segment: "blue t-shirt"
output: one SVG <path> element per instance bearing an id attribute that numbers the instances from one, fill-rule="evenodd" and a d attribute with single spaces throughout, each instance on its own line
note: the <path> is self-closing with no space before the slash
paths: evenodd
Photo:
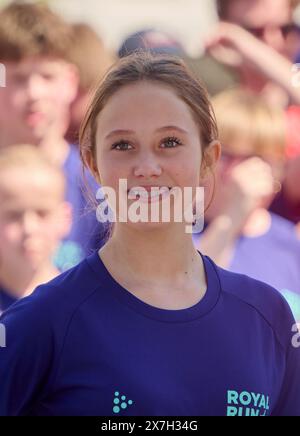
<path id="1" fill-rule="evenodd" d="M 54 264 L 60 271 L 64 271 L 76 265 L 95 250 L 101 248 L 105 240 L 105 236 L 107 228 L 96 220 L 96 212 L 87 199 L 87 186 L 91 195 L 94 195 L 100 187 L 88 171 L 86 173 L 86 181 L 83 177 L 82 167 L 78 147 L 70 145 L 69 153 L 63 167 L 66 183 L 66 200 L 72 205 L 73 213 L 73 218 L 72 227 L 70 233 L 62 242 L 54 257 Z"/>
<path id="2" fill-rule="evenodd" d="M 247 275 L 270 285 L 282 293 L 289 303 L 296 319 L 300 322 L 300 242 L 296 235 L 295 226 L 287 220 L 275 214 L 271 214 L 272 221 L 271 226 L 268 232 L 261 236 L 252 238 L 242 236 L 236 241 L 233 256 L 227 270 L 238 273 Z M 194 240 L 198 246 L 202 234 L 194 236 Z"/>
<path id="3" fill-rule="evenodd" d="M 6 337 L 6 348 L 0 348 L 0 415 L 69 416 L 81 415 L 98 416 L 147 416 L 300 415 L 300 338 L 292 330 L 295 323 L 288 305 L 280 294 L 267 285 L 244 276 L 231 273 L 219 268 L 208 258 L 203 256 L 207 280 L 207 292 L 200 302 L 187 309 L 175 310 L 160 309 L 145 303 L 118 284 L 109 273 L 98 254 L 94 253 L 80 264 L 47 284 L 39 287 L 34 294 L 18 302 L 0 318 Z"/>

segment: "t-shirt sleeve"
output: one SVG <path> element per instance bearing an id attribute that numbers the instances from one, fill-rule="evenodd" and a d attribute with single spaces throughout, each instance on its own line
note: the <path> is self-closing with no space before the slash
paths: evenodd
<path id="1" fill-rule="evenodd" d="M 2 338 L 0 350 L 0 416 L 8 416 L 29 415 L 36 401 L 40 398 L 48 380 L 54 355 L 53 336 L 50 323 L 44 309 L 35 304 L 30 297 L 19 301 L 0 317 L 1 337 Z"/>
<path id="2" fill-rule="evenodd" d="M 277 404 L 273 412 L 272 416 L 300 416 L 300 324 L 295 324 L 294 322 L 291 332 L 291 338 L 286 355 L 286 369 L 281 391 Z"/>

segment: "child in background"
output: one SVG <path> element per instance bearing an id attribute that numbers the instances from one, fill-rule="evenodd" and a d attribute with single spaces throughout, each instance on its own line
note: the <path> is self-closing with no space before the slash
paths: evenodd
<path id="1" fill-rule="evenodd" d="M 0 63 L 5 64 L 7 86 L 0 89 L 0 147 L 23 143 L 35 144 L 44 151 L 49 159 L 63 169 L 66 180 L 66 199 L 73 207 L 73 223 L 59 259 L 62 270 L 77 263 L 94 249 L 100 248 L 103 226 L 97 223 L 95 213 L 87 211 L 87 201 L 84 194 L 85 186 L 82 180 L 82 167 L 77 147 L 69 143 L 64 139 L 70 120 L 70 106 L 76 97 L 78 88 L 78 70 L 69 57 L 69 52 L 73 42 L 73 32 L 72 28 L 43 4 L 12 3 L 0 12 Z M 91 176 L 86 178 L 94 194 L 97 190 L 98 186 Z"/>
<path id="2" fill-rule="evenodd" d="M 218 179 L 214 201 L 206 214 L 208 225 L 203 235 L 195 235 L 194 240 L 197 246 L 214 259 L 218 264 L 231 271 L 245 274 L 262 281 L 276 288 L 286 297 L 292 308 L 297 319 L 300 320 L 300 243 L 296 236 L 294 224 L 268 211 L 268 208 L 280 186 L 284 172 L 286 135 L 286 129 L 284 112 L 269 106 L 261 99 L 251 93 L 236 89 L 222 93 L 213 99 L 214 107 L 220 132 L 220 138 L 223 145 L 223 154 L 217 175 Z"/>
<path id="3" fill-rule="evenodd" d="M 64 177 L 60 169 L 48 161 L 39 149 L 30 145 L 16 145 L 0 149 L 0 312 L 4 311 L 15 301 L 30 294 L 37 285 L 48 281 L 56 276 L 59 272 L 52 262 L 52 257 L 62 239 L 69 231 L 71 223 L 71 207 L 64 201 L 65 189 L 65 182 Z"/>

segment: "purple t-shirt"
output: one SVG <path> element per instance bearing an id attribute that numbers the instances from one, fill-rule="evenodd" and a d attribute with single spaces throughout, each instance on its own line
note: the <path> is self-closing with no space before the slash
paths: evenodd
<path id="1" fill-rule="evenodd" d="M 233 272 L 244 274 L 266 283 L 273 287 L 283 294 L 288 301 L 292 309 L 296 319 L 300 321 L 300 242 L 296 235 L 295 226 L 287 220 L 274 214 L 271 214 L 272 220 L 271 227 L 265 235 L 258 237 L 240 237 L 237 241 L 235 247 L 234 254 L 228 269 Z M 194 235 L 195 242 L 199 241 L 199 235 Z"/>
<path id="2" fill-rule="evenodd" d="M 199 302 L 189 308 L 178 310 L 165 310 L 147 304 L 128 291 L 113 279 L 98 255 L 94 253 L 80 264 L 39 288 L 31 296 L 16 303 L 0 317 L 0 321 L 6 334 L 6 348 L 0 347 L 0 415 L 68 416 L 112 416 L 122 418 L 129 416 L 300 416 L 300 339 L 289 307 L 285 300 L 277 291 L 265 284 L 245 276 L 232 273 L 219 268 L 208 258 L 203 256 L 207 282 L 207 292 Z"/>

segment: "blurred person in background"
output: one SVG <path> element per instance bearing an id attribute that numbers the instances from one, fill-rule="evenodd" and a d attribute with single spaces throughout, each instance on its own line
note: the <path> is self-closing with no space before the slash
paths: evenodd
<path id="1" fill-rule="evenodd" d="M 0 11 L 0 61 L 6 66 L 7 86 L 1 90 L 0 113 L 0 123 L 1 131 L 0 146 L 24 142 L 38 145 L 45 150 L 51 160 L 62 165 L 69 153 L 69 146 L 62 137 L 69 123 L 69 108 L 77 93 L 78 81 L 78 72 L 72 64 L 66 61 L 67 52 L 72 44 L 72 35 L 71 28 L 61 19 L 44 6 L 40 4 L 31 4 L 13 3 Z"/>
<path id="2" fill-rule="evenodd" d="M 287 110 L 288 126 L 288 135 L 287 154 L 289 158 L 285 170 L 282 191 L 276 196 L 274 203 L 270 206 L 271 210 L 295 223 L 300 220 L 300 161 L 298 157 L 300 153 L 300 108 L 300 88 L 293 83 L 293 76 L 292 67 L 300 46 L 300 31 L 293 18 L 293 13 L 299 2 L 298 0 L 217 0 L 217 6 L 220 22 L 207 43 L 207 52 L 214 58 L 234 70 L 238 81 L 244 88 L 252 91 L 261 96 L 272 105 L 283 107 Z M 292 153 L 288 151 L 293 147 Z"/>
<path id="3" fill-rule="evenodd" d="M 263 93 L 276 104 L 286 106 L 289 101 L 299 104 L 299 94 L 291 85 L 291 69 L 295 54 L 300 46 L 300 36 L 298 27 L 293 20 L 293 13 L 298 3 L 294 0 L 216 0 L 219 22 L 211 31 L 204 43 L 204 54 L 198 58 L 187 58 L 188 64 L 192 69 L 205 83 L 211 95 L 216 95 L 224 90 L 238 85 L 242 85 L 258 93 Z"/>
<path id="4" fill-rule="evenodd" d="M 32 293 L 37 285 L 47 282 L 59 274 L 59 270 L 54 265 L 53 257 L 58 248 L 61 241 L 68 234 L 71 224 L 71 206 L 64 201 L 65 191 L 65 180 L 61 169 L 46 158 L 43 152 L 34 145 L 13 145 L 0 149 L 0 312 L 4 311 L 15 301 Z"/>
<path id="5" fill-rule="evenodd" d="M 269 105 L 252 93 L 237 89 L 229 91 L 225 91 L 213 99 L 223 150 L 223 154 L 217 174 L 216 194 L 211 206 L 206 213 L 207 226 L 203 235 L 195 235 L 194 240 L 197 246 L 214 259 L 216 263 L 234 272 L 245 274 L 265 282 L 279 290 L 287 299 L 298 320 L 300 321 L 300 242 L 297 238 L 295 226 L 288 221 L 267 211 L 276 191 L 280 188 L 285 162 L 286 125 L 283 111 Z"/>
<path id="6" fill-rule="evenodd" d="M 79 73 L 79 88 L 75 100 L 72 101 L 71 108 L 70 122 L 66 137 L 69 142 L 74 143 L 78 143 L 78 138 L 80 126 L 89 103 L 93 89 L 116 59 L 116 56 L 107 49 L 101 39 L 91 26 L 85 23 L 76 23 L 72 25 L 73 35 L 73 42 L 68 52 L 68 57 L 77 68 Z"/>
<path id="7" fill-rule="evenodd" d="M 64 245 L 61 258 L 67 267 L 77 263 L 93 249 L 100 246 L 103 229 L 96 220 L 95 213 L 87 211 L 87 202 L 84 192 L 84 184 L 81 174 L 82 167 L 77 147 L 71 145 L 64 139 L 70 120 L 70 106 L 76 97 L 78 88 L 78 70 L 69 58 L 68 54 L 73 43 L 73 29 L 43 4 L 12 3 L 0 12 L 0 63 L 5 64 L 7 87 L 1 88 L 0 111 L 0 147 L 7 146 L 18 143 L 30 143 L 36 145 L 45 152 L 49 160 L 63 168 L 67 183 L 66 200 L 73 205 L 73 225 L 68 239 L 69 243 Z M 88 180 L 94 192 L 99 188 L 90 175 Z M 96 228 L 99 240 L 94 240 Z"/>
<path id="8" fill-rule="evenodd" d="M 216 0 L 217 10 L 220 21 L 236 24 L 243 28 L 270 47 L 290 60 L 294 60 L 299 49 L 299 30 L 294 20 L 293 13 L 295 9 L 299 4 L 299 0 Z"/>
<path id="9" fill-rule="evenodd" d="M 297 51 L 300 46 L 300 31 L 298 27 L 293 21 L 294 0 L 217 0 L 217 7 L 220 21 L 206 42 L 206 49 L 209 54 L 218 61 L 232 68 L 238 75 L 238 82 L 244 87 L 262 95 L 272 103 L 285 107 L 290 103 L 300 104 L 300 92 L 292 85 L 292 67 Z M 298 46 L 294 41 L 298 41 Z"/>

